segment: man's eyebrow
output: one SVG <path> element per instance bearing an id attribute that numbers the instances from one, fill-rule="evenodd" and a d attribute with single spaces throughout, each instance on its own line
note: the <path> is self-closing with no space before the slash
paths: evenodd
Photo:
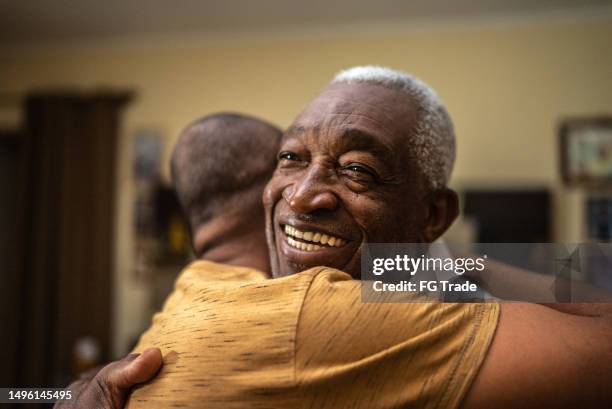
<path id="1" fill-rule="evenodd" d="M 340 134 L 339 145 L 342 150 L 357 150 L 370 152 L 382 160 L 389 160 L 394 157 L 392 147 L 387 144 L 380 138 L 373 135 L 363 130 L 355 128 L 347 128 Z"/>
<path id="2" fill-rule="evenodd" d="M 384 161 L 394 157 L 393 148 L 379 137 L 377 137 L 368 132 L 358 128 L 348 127 L 342 130 L 337 140 L 334 144 L 339 150 L 346 152 L 353 150 L 367 151 L 378 157 Z M 283 138 L 297 137 L 306 133 L 318 131 L 318 127 L 312 128 L 307 128 L 301 125 L 295 125 L 284 131 Z"/>

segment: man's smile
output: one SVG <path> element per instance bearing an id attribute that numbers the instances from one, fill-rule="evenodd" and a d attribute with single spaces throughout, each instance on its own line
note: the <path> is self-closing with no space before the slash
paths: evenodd
<path id="1" fill-rule="evenodd" d="M 286 236 L 287 241 L 289 245 L 297 249 L 305 251 L 315 251 L 325 247 L 342 247 L 348 242 L 342 238 L 317 231 L 302 231 L 288 224 L 285 224 L 283 230 Z"/>
<path id="2" fill-rule="evenodd" d="M 312 267 L 323 265 L 341 269 L 354 258 L 361 244 L 361 235 L 346 231 L 340 234 L 338 226 L 328 226 L 320 223 L 306 222 L 292 216 L 287 216 L 276 222 L 275 236 L 278 254 L 284 266 L 283 270 L 284 274 L 287 266 L 296 272 Z"/>

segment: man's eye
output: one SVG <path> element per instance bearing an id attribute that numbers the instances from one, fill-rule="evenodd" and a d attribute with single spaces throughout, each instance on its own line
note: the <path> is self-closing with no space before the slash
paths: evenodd
<path id="1" fill-rule="evenodd" d="M 285 152 L 281 152 L 278 157 L 280 161 L 281 160 L 299 161 L 299 157 L 296 153 L 284 151 Z"/>
<path id="2" fill-rule="evenodd" d="M 352 163 L 345 166 L 341 169 L 343 173 L 350 177 L 359 181 L 372 182 L 378 182 L 378 176 L 375 171 L 368 167 L 364 165 Z"/>
<path id="3" fill-rule="evenodd" d="M 368 174 L 372 173 L 369 170 L 361 166 L 357 165 L 350 165 L 345 168 L 347 169 L 356 172 L 364 173 Z"/>

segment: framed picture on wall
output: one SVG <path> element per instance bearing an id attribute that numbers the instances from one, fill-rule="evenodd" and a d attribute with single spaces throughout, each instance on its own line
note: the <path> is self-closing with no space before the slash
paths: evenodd
<path id="1" fill-rule="evenodd" d="M 560 127 L 560 138 L 561 172 L 564 182 L 569 185 L 578 186 L 612 186 L 612 117 L 606 117 L 565 120 Z"/>

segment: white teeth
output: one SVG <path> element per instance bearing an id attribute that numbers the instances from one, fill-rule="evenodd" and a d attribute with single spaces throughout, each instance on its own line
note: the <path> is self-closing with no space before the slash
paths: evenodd
<path id="1" fill-rule="evenodd" d="M 293 247 L 306 251 L 314 251 L 327 246 L 340 247 L 347 243 L 346 241 L 340 238 L 324 234 L 319 232 L 301 231 L 289 225 L 284 225 L 284 231 L 288 237 L 288 243 Z M 295 238 L 304 240 L 310 243 L 305 243 L 301 241 L 295 240 Z M 321 246 L 314 244 L 309 244 L 311 243 L 320 243 L 325 246 Z"/>
<path id="2" fill-rule="evenodd" d="M 289 245 L 298 249 L 305 251 L 314 251 L 318 250 L 323 246 L 321 246 L 314 244 L 306 243 L 295 240 L 291 237 L 288 237 L 288 241 Z"/>

